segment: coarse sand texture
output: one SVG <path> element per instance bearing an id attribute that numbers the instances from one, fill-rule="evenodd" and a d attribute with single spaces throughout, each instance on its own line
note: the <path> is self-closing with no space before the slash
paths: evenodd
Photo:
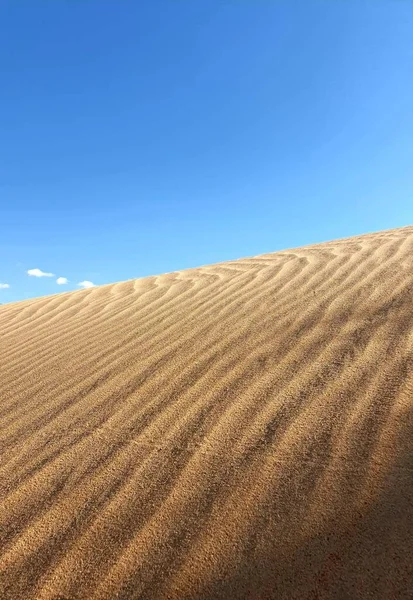
<path id="1" fill-rule="evenodd" d="M 218 599 L 301 600 L 413 599 L 413 226 L 224 263 L 0 306 L 0 600 Z"/>

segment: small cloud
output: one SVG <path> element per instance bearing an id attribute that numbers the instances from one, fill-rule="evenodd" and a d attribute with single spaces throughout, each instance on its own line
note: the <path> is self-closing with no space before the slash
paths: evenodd
<path id="1" fill-rule="evenodd" d="M 78 286 L 85 289 L 95 287 L 95 285 L 93 282 L 85 280 L 85 281 L 80 282 L 79 281 Z"/>
<path id="2" fill-rule="evenodd" d="M 54 277 L 54 273 L 44 272 L 37 268 L 33 269 L 29 269 L 26 273 L 30 276 L 39 277 Z"/>
<path id="3" fill-rule="evenodd" d="M 65 277 L 59 277 L 56 279 L 56 283 L 59 285 L 64 285 L 68 283 L 68 279 Z"/>
<path id="4" fill-rule="evenodd" d="M 10 285 L 6 283 L 0 283 L 0 289 L 9 289 L 10 287 Z"/>

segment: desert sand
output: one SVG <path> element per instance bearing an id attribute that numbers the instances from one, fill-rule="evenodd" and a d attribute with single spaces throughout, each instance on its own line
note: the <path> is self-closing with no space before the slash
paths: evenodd
<path id="1" fill-rule="evenodd" d="M 162 275 L 0 306 L 0 600 L 145 599 L 380 599 L 413 598 L 413 226 Z"/>

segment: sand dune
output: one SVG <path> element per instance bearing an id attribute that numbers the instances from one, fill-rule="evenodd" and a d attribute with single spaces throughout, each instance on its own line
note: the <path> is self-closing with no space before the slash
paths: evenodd
<path id="1" fill-rule="evenodd" d="M 413 231 L 410 227 L 158 276 L 0 306 L 0 600 L 37 598 L 43 600 L 158 598 L 179 599 L 378 599 L 413 598 Z"/>

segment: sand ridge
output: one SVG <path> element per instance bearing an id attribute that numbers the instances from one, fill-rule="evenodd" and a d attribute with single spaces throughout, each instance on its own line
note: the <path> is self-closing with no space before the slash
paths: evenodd
<path id="1" fill-rule="evenodd" d="M 253 598 L 302 599 L 413 598 L 413 226 L 152 277 L 0 306 L 0 598 L 53 600 L 131 598 Z"/>

